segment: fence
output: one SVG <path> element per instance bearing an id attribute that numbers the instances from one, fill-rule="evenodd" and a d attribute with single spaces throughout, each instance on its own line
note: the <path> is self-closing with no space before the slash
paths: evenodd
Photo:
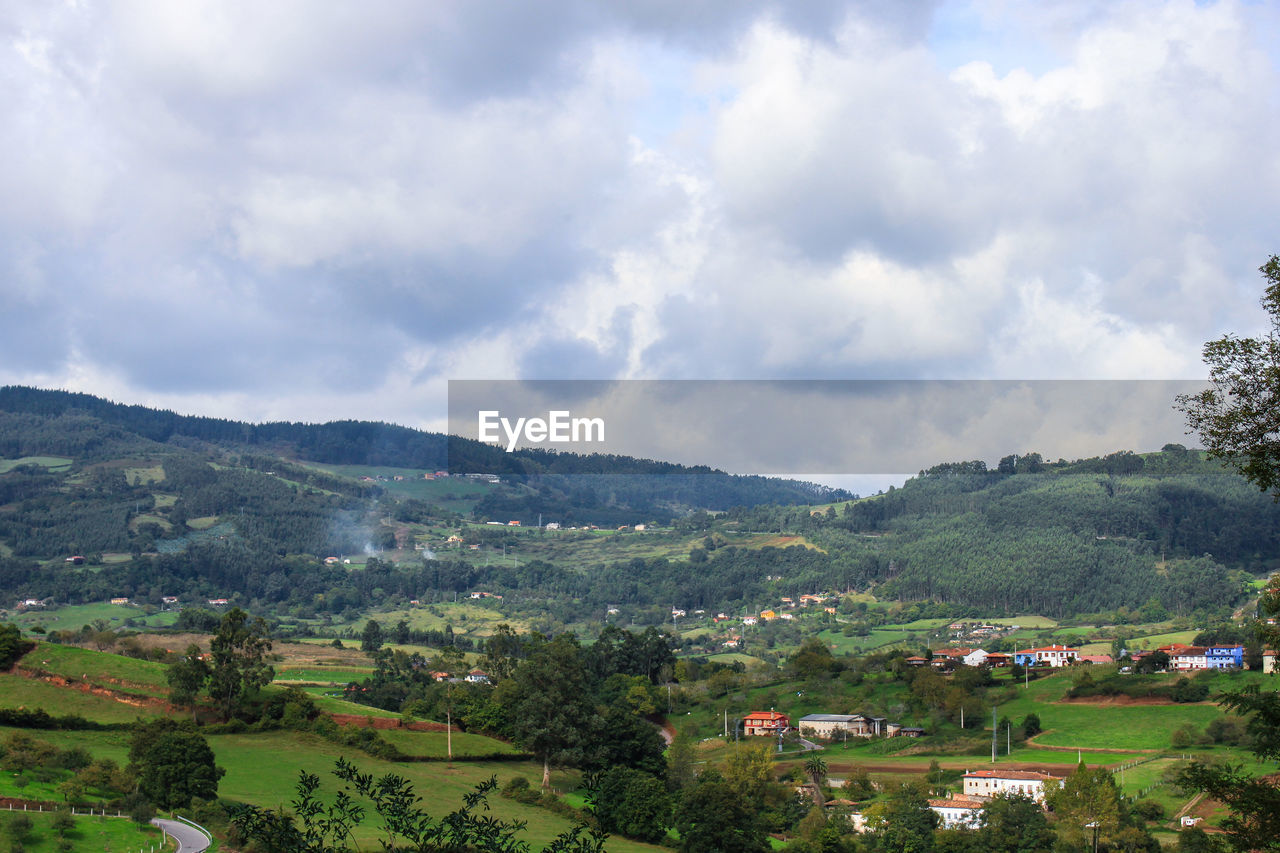
<path id="1" fill-rule="evenodd" d="M 57 811 L 61 808 L 48 803 L 36 802 L 24 802 L 20 804 L 22 808 L 17 808 L 17 803 L 11 801 L 7 804 L 7 811 L 14 812 L 18 811 L 30 813 L 52 813 Z M 71 806 L 68 810 L 72 816 L 83 817 L 126 818 L 130 817 L 118 811 L 111 813 L 104 809 L 97 810 L 90 808 L 78 810 Z M 158 844 L 138 848 L 136 853 L 157 853 L 164 850 L 166 846 L 167 835 L 161 827 L 162 841 Z M 193 822 L 179 816 L 178 820 L 190 825 L 206 835 L 212 841 L 212 836 L 208 831 Z M 132 849 L 125 853 L 135 853 Z"/>

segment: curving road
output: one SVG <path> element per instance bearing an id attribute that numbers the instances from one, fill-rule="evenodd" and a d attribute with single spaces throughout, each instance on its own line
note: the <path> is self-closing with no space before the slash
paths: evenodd
<path id="1" fill-rule="evenodd" d="M 187 824 L 174 820 L 155 818 L 150 821 L 166 833 L 178 840 L 178 853 L 201 853 L 208 848 L 211 842 L 203 833 Z"/>

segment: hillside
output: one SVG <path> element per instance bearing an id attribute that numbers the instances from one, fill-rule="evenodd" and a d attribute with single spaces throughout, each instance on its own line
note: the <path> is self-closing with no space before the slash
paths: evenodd
<path id="1" fill-rule="evenodd" d="M 644 625 L 664 621 L 664 608 L 758 610 L 784 596 L 820 591 L 871 592 L 880 600 L 938 601 L 944 615 L 1038 613 L 1055 617 L 1102 612 L 1154 622 L 1171 614 L 1223 613 L 1242 601 L 1251 577 L 1275 568 L 1280 522 L 1275 504 L 1236 475 L 1175 444 L 1159 453 L 1046 463 L 1032 454 L 989 470 L 981 463 L 940 464 L 886 494 L 858 501 L 796 481 L 741 477 L 631 459 L 527 454 L 519 459 L 538 473 L 502 474 L 502 483 L 438 474 L 408 463 L 438 460 L 444 437 L 372 423 L 250 425 L 115 404 L 82 394 L 0 388 L 0 595 L 78 605 L 122 596 L 158 606 L 162 597 L 227 598 L 303 622 L 419 600 L 442 601 L 484 589 L 507 615 L 535 614 L 571 624 L 615 606 Z"/>

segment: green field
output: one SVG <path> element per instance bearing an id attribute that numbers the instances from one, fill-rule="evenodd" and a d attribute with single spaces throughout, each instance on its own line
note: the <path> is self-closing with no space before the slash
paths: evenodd
<path id="1" fill-rule="evenodd" d="M 119 851 L 123 853 L 159 849 L 163 840 L 161 832 L 156 827 L 138 824 L 127 818 L 76 816 L 74 827 L 67 831 L 66 840 L 70 842 L 72 853 L 89 853 L 93 851 Z M 27 853 L 52 853 L 59 849 L 58 839 L 51 825 L 54 817 L 53 812 L 37 813 L 27 812 L 33 829 L 21 842 L 21 849 Z M 7 811 L 0 814 L 0 823 L 7 822 L 10 816 Z"/>
<path id="2" fill-rule="evenodd" d="M 494 487 L 476 481 L 453 478 L 437 480 L 423 480 L 424 470 L 373 466 L 320 464 L 311 462 L 298 462 L 299 465 L 358 480 L 363 477 L 385 477 L 385 480 L 378 480 L 373 483 L 392 495 L 423 500 L 452 511 L 468 513 L 474 505 Z M 400 481 L 393 480 L 396 475 L 405 477 Z"/>
<path id="3" fill-rule="evenodd" d="M 26 465 L 33 465 L 47 468 L 53 471 L 65 470 L 70 467 L 74 460 L 66 457 L 48 456 L 28 456 L 15 459 L 0 459 L 0 474 L 4 474 L 18 467 Z"/>
<path id="4" fill-rule="evenodd" d="M 157 611 L 149 616 L 141 607 L 115 605 L 105 602 L 89 604 L 30 610 L 5 616 L 5 621 L 11 621 L 28 631 L 38 625 L 48 630 L 77 630 L 100 619 L 105 620 L 111 630 L 118 630 L 132 620 L 132 625 L 161 627 L 173 624 L 177 616 L 177 611 Z"/>
<path id="5" fill-rule="evenodd" d="M 353 681 L 361 681 L 371 676 L 374 668 L 335 667 L 276 667 L 275 683 L 289 683 L 336 684 L 343 685 Z"/>
<path id="6" fill-rule="evenodd" d="M 90 720 L 105 723 L 124 723 L 131 722 L 141 716 L 151 717 L 160 714 L 161 710 L 154 706 L 142 704 L 134 705 L 78 690 L 59 687 L 49 683 L 11 674 L 0 674 L 0 707 L 8 708 L 43 709 L 55 716 L 78 715 Z"/>
<path id="7" fill-rule="evenodd" d="M 136 687 L 155 688 L 142 691 L 148 695 L 167 695 L 166 666 L 160 663 L 77 647 L 42 642 L 20 661 L 20 666 L 98 685 L 106 685 L 118 690 Z"/>
<path id="8" fill-rule="evenodd" d="M 1222 713 L 1215 704 L 1197 703 L 1174 705 L 1142 705 L 1071 703 L 1057 702 L 1071 685 L 1070 674 L 1056 674 L 1030 683 L 1029 688 L 1016 688 L 1016 698 L 998 706 L 999 715 L 1018 721 L 1033 711 L 1040 717 L 1044 732 L 1035 739 L 1041 746 L 1149 751 L 1169 750 L 1171 733 L 1188 722 L 1200 730 Z"/>
<path id="9" fill-rule="evenodd" d="M 1130 648 L 1145 649 L 1155 649 L 1161 646 L 1175 643 L 1190 644 L 1199 631 L 1192 629 L 1190 630 L 1178 631 L 1137 637 L 1127 643 Z"/>
<path id="10" fill-rule="evenodd" d="M 275 807 L 288 801 L 301 770 L 319 775 L 325 790 L 331 793 L 337 784 L 331 772 L 340 748 L 309 734 L 274 732 L 256 735 L 225 735 L 208 738 L 220 765 L 228 771 L 219 784 L 219 796 Z M 496 775 L 500 784 L 515 775 L 523 775 L 536 786 L 541 778 L 541 766 L 531 762 L 453 762 L 391 763 L 357 753 L 347 757 L 363 771 L 379 776 L 392 772 L 412 782 L 417 792 L 428 797 L 425 807 L 437 817 L 461 804 L 462 795 L 482 781 Z M 503 819 L 528 821 L 523 837 L 537 848 L 570 826 L 568 821 L 545 810 L 511 801 L 494 794 L 489 797 L 490 814 Z M 606 849 L 620 853 L 662 849 L 616 837 L 610 839 Z M 553 771 L 553 786 L 563 791 L 578 787 L 577 776 Z M 374 850 L 375 831 L 367 825 L 360 830 L 357 840 Z M 264 756 L 287 756 L 287 760 L 264 760 Z"/>
<path id="11" fill-rule="evenodd" d="M 379 733 L 406 755 L 421 756 L 446 757 L 449 753 L 449 736 L 440 732 L 420 732 L 403 729 L 388 729 Z M 508 743 L 477 734 L 454 731 L 451 736 L 453 757 L 463 759 L 469 756 L 481 756 L 497 754 L 520 754 L 520 750 Z"/>

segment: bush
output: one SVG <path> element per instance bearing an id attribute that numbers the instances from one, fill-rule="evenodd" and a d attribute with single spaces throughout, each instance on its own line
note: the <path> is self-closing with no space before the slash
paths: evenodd
<path id="1" fill-rule="evenodd" d="M 1156 801 L 1148 799 L 1144 799 L 1134 804 L 1132 809 L 1134 814 L 1146 821 L 1152 822 L 1162 820 L 1166 812 L 1163 805 Z"/>

